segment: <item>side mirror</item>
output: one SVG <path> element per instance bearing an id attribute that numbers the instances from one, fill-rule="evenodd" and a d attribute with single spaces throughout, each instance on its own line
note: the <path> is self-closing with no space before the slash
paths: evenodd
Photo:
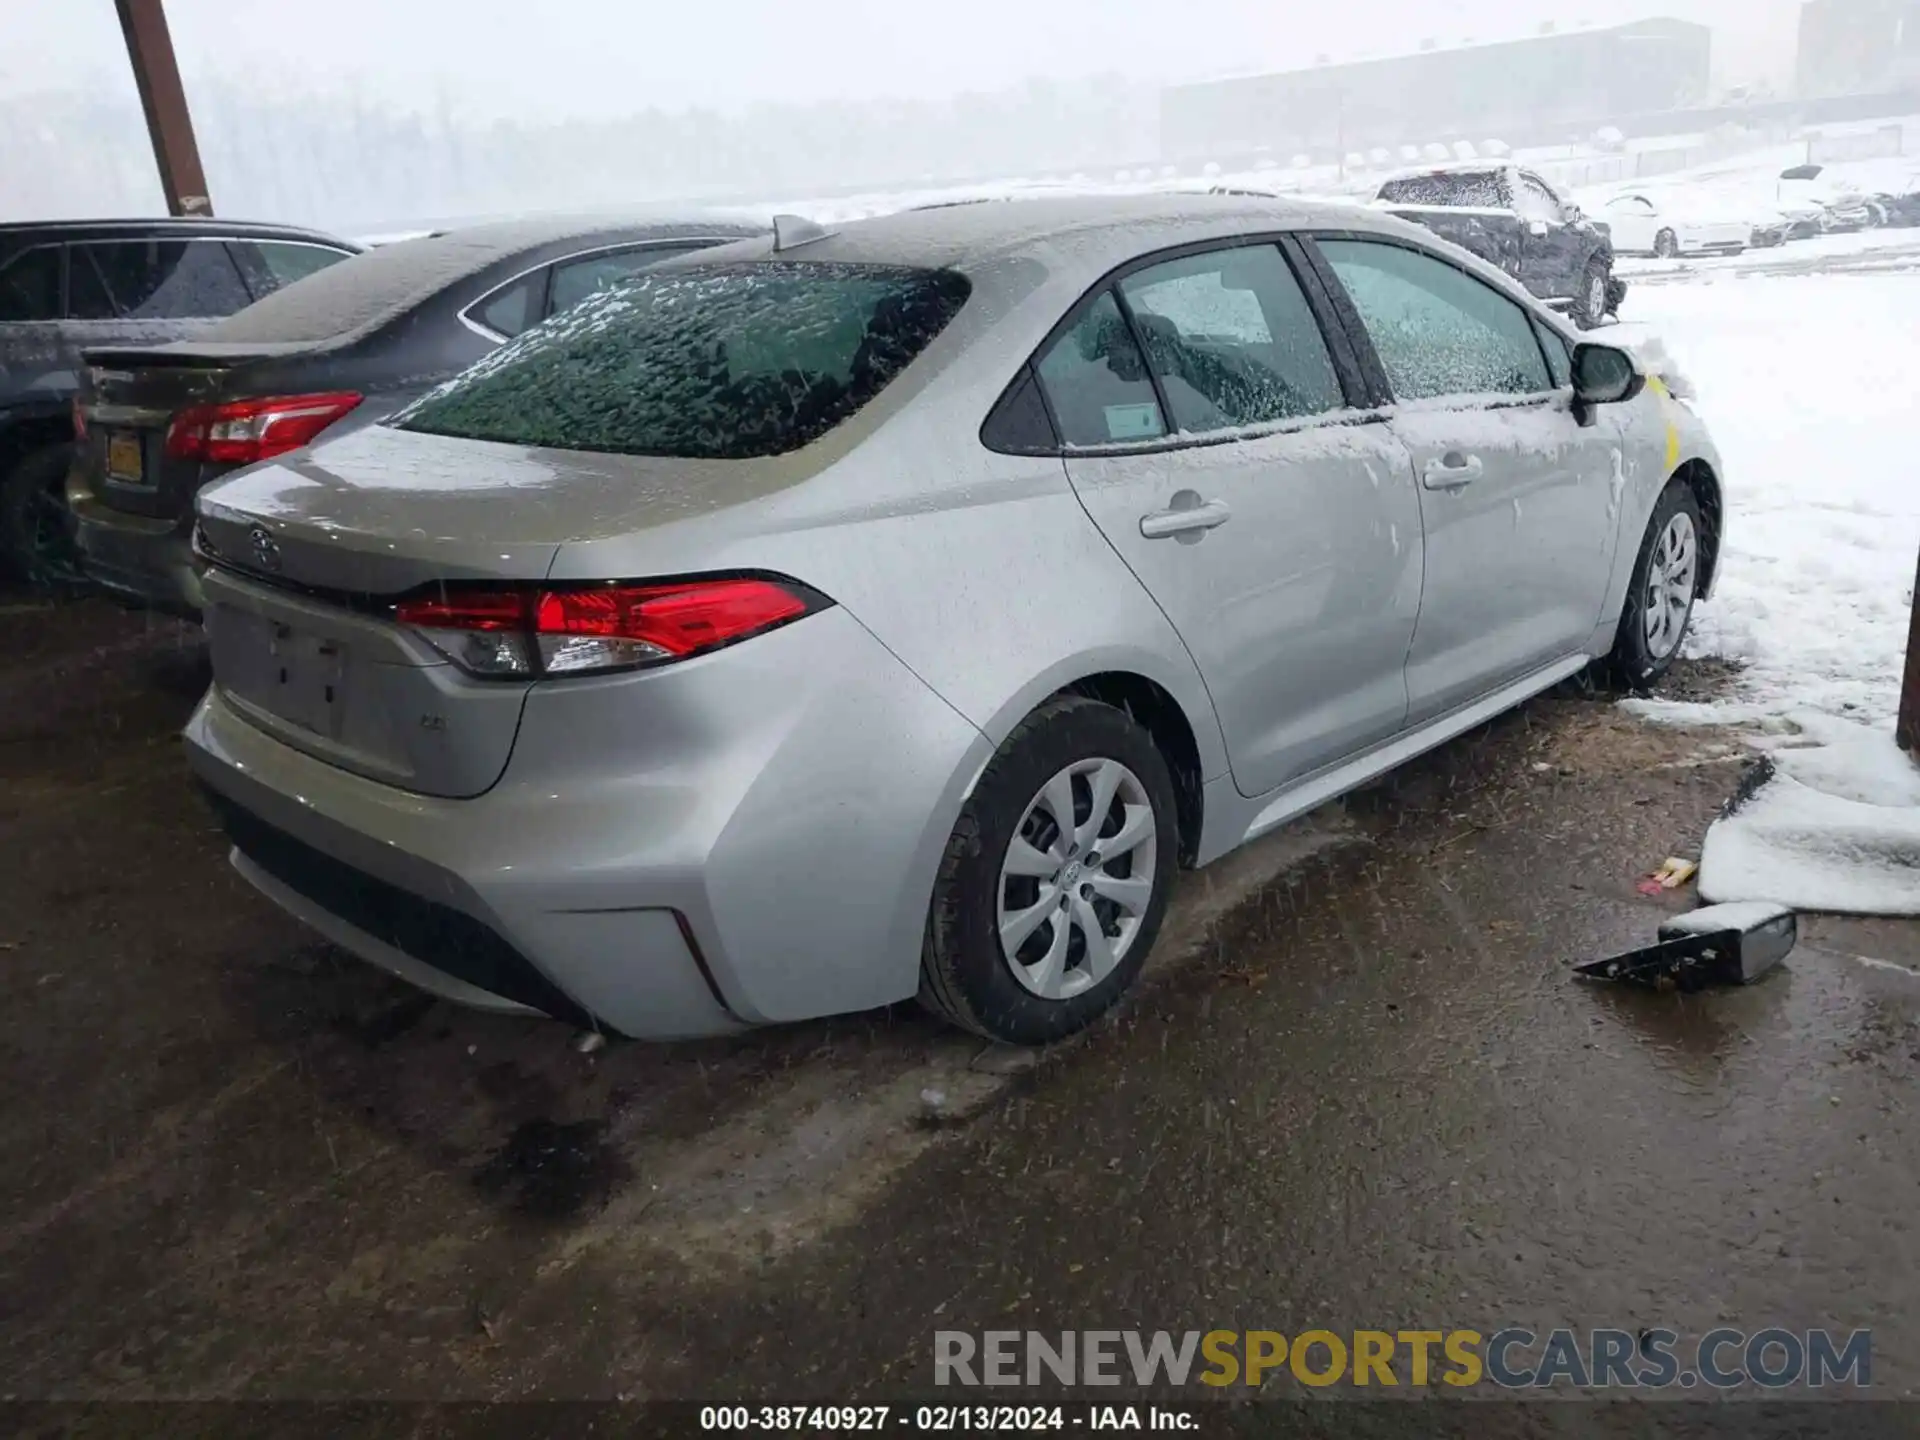
<path id="1" fill-rule="evenodd" d="M 1716 905 L 1680 915 L 1660 926 L 1656 945 L 1574 966 L 1575 973 L 1590 979 L 1617 981 L 1667 991 L 1694 992 L 1714 985 L 1750 985 L 1780 964 L 1797 943 L 1797 917 L 1791 909 L 1767 901 Z"/>
<path id="2" fill-rule="evenodd" d="M 1625 402 L 1635 397 L 1644 388 L 1645 380 L 1626 351 L 1610 346 L 1592 343 L 1580 343 L 1573 350 L 1572 373 L 1576 403 L 1587 406 Z"/>

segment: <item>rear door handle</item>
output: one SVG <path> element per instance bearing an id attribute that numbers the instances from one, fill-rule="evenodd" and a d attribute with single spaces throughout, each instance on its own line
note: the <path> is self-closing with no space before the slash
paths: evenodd
<path id="1" fill-rule="evenodd" d="M 1171 508 L 1142 516 L 1139 525 L 1141 535 L 1147 539 L 1174 538 L 1198 540 L 1202 533 L 1222 525 L 1232 517 L 1230 507 L 1222 500 L 1201 500 L 1196 492 L 1182 491 L 1174 496 Z"/>
<path id="2" fill-rule="evenodd" d="M 1484 464 L 1480 456 L 1451 451 L 1441 457 L 1427 461 L 1422 473 L 1424 486 L 1431 490 L 1451 490 L 1463 487 L 1482 477 L 1484 473 Z"/>

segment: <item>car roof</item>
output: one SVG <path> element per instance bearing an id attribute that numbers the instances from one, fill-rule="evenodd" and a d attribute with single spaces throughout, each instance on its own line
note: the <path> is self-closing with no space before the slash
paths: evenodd
<path id="1" fill-rule="evenodd" d="M 355 251 L 362 247 L 330 234 L 304 227 L 266 222 L 231 220 L 206 217 L 148 217 L 0 222 L 0 239 L 29 235 L 39 240 L 66 240 L 90 238 L 140 237 L 277 238 L 306 240 Z"/>
<path id="2" fill-rule="evenodd" d="M 210 328 L 202 344 L 350 344 L 369 335 L 451 287 L 521 258 L 538 265 L 543 250 L 688 238 L 747 237 L 765 233 L 765 226 L 691 212 L 545 217 L 494 222 L 381 245 L 292 283 Z"/>
<path id="3" fill-rule="evenodd" d="M 1458 160 L 1409 166 L 1386 177 L 1384 183 L 1395 180 L 1437 175 L 1494 174 L 1512 168 L 1520 168 L 1517 163 L 1509 159 L 1478 159 L 1474 160 Z"/>
<path id="4" fill-rule="evenodd" d="M 776 258 L 901 265 L 978 273 L 1025 254 L 1046 261 L 1049 269 L 1071 269 L 1095 276 L 1136 256 L 1194 241 L 1317 226 L 1405 233 L 1406 223 L 1348 204 L 1242 194 L 1162 193 L 1130 195 L 1093 195 L 1029 198 L 911 210 L 845 224 L 819 239 L 778 252 Z M 754 254 L 742 245 L 675 263 L 675 268 Z M 760 256 L 770 254 L 767 242 L 758 242 Z"/>

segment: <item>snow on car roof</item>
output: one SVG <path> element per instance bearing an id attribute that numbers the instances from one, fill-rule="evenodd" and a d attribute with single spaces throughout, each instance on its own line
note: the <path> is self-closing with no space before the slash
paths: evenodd
<path id="1" fill-rule="evenodd" d="M 438 292 L 502 262 L 549 245 L 704 236 L 753 236 L 764 227 L 694 214 L 664 215 L 657 213 L 525 218 L 471 226 L 422 238 L 385 244 L 296 281 L 208 329 L 204 342 L 235 345 L 330 341 L 344 345 L 366 336 Z"/>
<path id="2" fill-rule="evenodd" d="M 1522 168 L 1517 162 L 1506 159 L 1494 159 L 1459 160 L 1408 166 L 1385 177 L 1383 184 L 1399 180 L 1438 175 L 1493 174 L 1516 168 Z"/>
<path id="3" fill-rule="evenodd" d="M 976 271 L 1019 254 L 1070 247 L 1077 262 L 1105 269 L 1132 256 L 1185 240 L 1265 230 L 1281 231 L 1312 224 L 1383 230 L 1398 229 L 1402 223 L 1350 204 L 1239 194 L 1156 193 L 1129 195 L 1085 195 L 1030 198 L 905 211 L 849 223 L 832 230 L 826 238 L 780 252 L 783 259 L 892 264 Z M 760 258 L 772 253 L 766 241 L 711 252 L 700 260 Z M 690 257 L 676 266 L 700 263 Z"/>

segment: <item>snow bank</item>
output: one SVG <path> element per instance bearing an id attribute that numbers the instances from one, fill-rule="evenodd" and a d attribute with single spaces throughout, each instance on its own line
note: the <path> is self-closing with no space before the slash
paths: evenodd
<path id="1" fill-rule="evenodd" d="M 1728 520 L 1717 595 L 1697 610 L 1687 654 L 1730 658 L 1745 665 L 1729 696 L 1709 703 L 1628 700 L 1626 707 L 1656 720 L 1690 724 L 1737 723 L 1755 727 L 1748 740 L 1774 757 L 1775 774 L 1747 804 L 1709 829 L 1701 856 L 1699 891 L 1705 901 L 1768 900 L 1807 910 L 1920 916 L 1920 772 L 1892 741 L 1920 533 L 1920 461 L 1912 428 L 1920 410 L 1920 276 L 1836 274 L 1703 278 L 1697 283 L 1638 287 L 1630 295 L 1635 322 L 1612 330 L 1654 366 L 1681 365 L 1722 453 Z"/>
<path id="2" fill-rule="evenodd" d="M 1642 716 L 1681 723 L 1799 722 L 1809 714 L 1849 718 L 1892 731 L 1920 533 L 1920 459 L 1912 428 L 1920 410 L 1920 366 L 1914 363 L 1920 327 L 1920 276 L 1836 275 L 1717 277 L 1701 283 L 1638 287 L 1629 296 L 1634 323 L 1611 328 L 1608 335 L 1680 366 L 1722 453 L 1728 518 L 1717 595 L 1698 608 L 1687 654 L 1727 657 L 1745 666 L 1730 696 L 1703 706 L 1644 700 L 1626 703 Z"/>
<path id="3" fill-rule="evenodd" d="M 1803 909 L 1879 915 L 1920 915 L 1920 771 L 1894 743 L 1890 731 L 1817 718 L 1811 726 L 1826 742 L 1810 748 L 1779 749 L 1774 753 L 1775 774 L 1749 802 L 1708 829 L 1698 882 L 1701 895 L 1709 903 L 1765 899 Z"/>

